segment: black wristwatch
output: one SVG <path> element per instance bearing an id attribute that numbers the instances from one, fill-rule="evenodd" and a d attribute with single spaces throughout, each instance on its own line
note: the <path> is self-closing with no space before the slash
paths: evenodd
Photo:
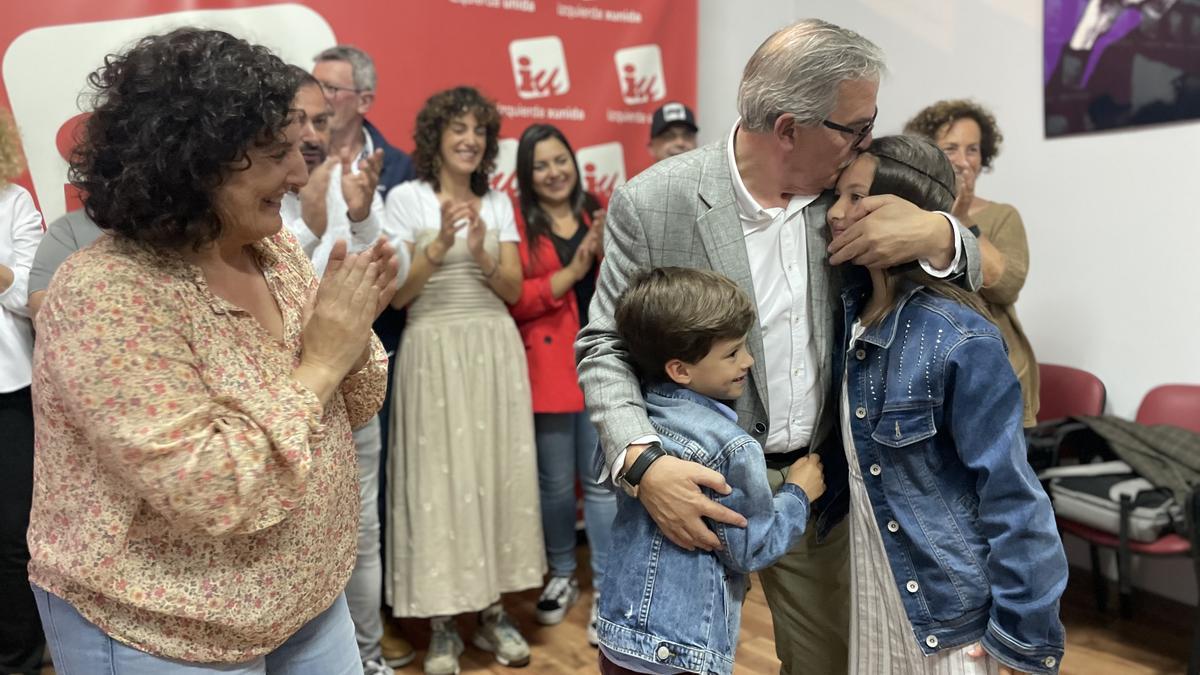
<path id="1" fill-rule="evenodd" d="M 621 486 L 629 496 L 636 498 L 638 485 L 651 464 L 667 454 L 659 442 L 654 441 L 639 455 L 630 468 L 620 479 Z"/>

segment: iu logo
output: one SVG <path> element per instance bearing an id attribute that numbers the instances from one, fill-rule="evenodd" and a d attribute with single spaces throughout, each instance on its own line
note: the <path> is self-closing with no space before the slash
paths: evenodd
<path id="1" fill-rule="evenodd" d="M 580 148 L 577 152 L 577 161 L 580 168 L 582 185 L 585 190 L 608 199 L 616 188 L 626 182 L 626 173 L 622 145 L 618 142 L 611 142 Z"/>
<path id="2" fill-rule="evenodd" d="M 533 99 L 559 95 L 570 91 L 570 82 L 562 42 L 556 35 L 512 41 L 509 46 L 509 51 L 517 93 L 521 99 Z"/>
<path id="3" fill-rule="evenodd" d="M 622 98 L 626 105 L 637 105 L 661 100 L 666 97 L 667 91 L 663 70 L 660 47 L 655 44 L 647 44 L 618 50 L 614 56 Z"/>
<path id="4" fill-rule="evenodd" d="M 501 138 L 498 142 L 498 152 L 495 169 L 490 177 L 489 184 L 492 189 L 506 193 L 511 198 L 516 198 L 518 194 L 518 189 L 515 172 L 516 155 L 519 143 L 517 139 Z"/>

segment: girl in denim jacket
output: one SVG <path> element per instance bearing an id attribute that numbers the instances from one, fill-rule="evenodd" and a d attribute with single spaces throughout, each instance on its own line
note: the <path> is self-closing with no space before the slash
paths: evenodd
<path id="1" fill-rule="evenodd" d="M 1048 499 L 1027 462 L 1022 428 L 1022 397 L 1001 337 L 978 297 L 912 266 L 889 269 L 848 268 L 843 299 L 847 334 L 841 414 L 851 493 L 851 603 L 850 672 L 863 674 L 1056 673 L 1062 656 L 1065 635 L 1059 617 L 1059 599 L 1067 580 L 1067 565 Z M 892 136 L 878 139 L 839 176 L 836 203 L 827 213 L 834 236 L 853 226 L 866 213 L 860 202 L 867 195 L 892 194 L 925 209 L 948 211 L 954 202 L 955 175 L 950 163 L 934 145 L 912 137 Z"/>

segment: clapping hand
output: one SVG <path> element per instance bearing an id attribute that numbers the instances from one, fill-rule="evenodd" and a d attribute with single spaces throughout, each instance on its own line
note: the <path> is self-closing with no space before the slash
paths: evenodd
<path id="1" fill-rule="evenodd" d="M 329 374 L 335 381 L 339 381 L 348 373 L 361 368 L 369 354 L 368 349 L 372 323 L 379 314 L 383 296 L 393 291 L 398 267 L 394 249 L 382 240 L 370 249 L 357 254 L 348 254 L 346 241 L 338 240 L 334 244 L 325 273 L 305 314 L 302 335 L 302 363 L 314 366 Z"/>
<path id="2" fill-rule="evenodd" d="M 462 202 L 446 201 L 441 204 L 441 223 L 435 239 L 426 246 L 425 253 L 434 264 L 441 264 L 445 255 L 453 245 L 457 233 L 470 224 L 474 218 L 474 210 L 469 204 Z"/>
<path id="3" fill-rule="evenodd" d="M 383 149 L 376 150 L 367 157 L 358 162 L 358 171 L 354 172 L 348 149 L 343 149 L 340 159 L 342 169 L 341 178 L 341 185 L 350 221 L 361 222 L 369 216 L 375 192 L 379 182 L 383 159 Z"/>
<path id="4" fill-rule="evenodd" d="M 328 157 L 325 161 L 311 171 L 307 183 L 297 192 L 301 205 L 301 216 L 305 224 L 315 236 L 319 238 L 323 236 L 327 227 L 327 205 L 326 201 L 332 170 L 339 160 L 335 157 Z"/>
<path id="5" fill-rule="evenodd" d="M 976 173 L 969 169 L 959 170 L 956 166 L 957 191 L 955 200 L 951 209 L 951 214 L 965 224 L 969 224 L 969 210 L 974 198 L 974 188 L 977 177 Z"/>

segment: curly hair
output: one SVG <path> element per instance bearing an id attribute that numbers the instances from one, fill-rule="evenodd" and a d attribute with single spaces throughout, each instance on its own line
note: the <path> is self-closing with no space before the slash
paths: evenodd
<path id="1" fill-rule="evenodd" d="M 430 183 L 436 192 L 440 190 L 439 171 L 441 159 L 440 151 L 443 132 L 454 119 L 468 113 L 474 113 L 478 123 L 486 127 L 486 144 L 482 160 L 470 179 L 472 193 L 482 197 L 489 190 L 488 177 L 494 168 L 498 150 L 498 139 L 500 127 L 500 115 L 494 104 L 473 87 L 461 86 L 433 94 L 426 102 L 418 114 L 413 136 L 415 145 L 413 159 L 416 177 Z"/>
<path id="2" fill-rule="evenodd" d="M 123 54 L 106 56 L 104 65 L 88 76 L 95 104 L 70 161 L 70 182 L 82 191 L 86 213 L 101 227 L 124 238 L 167 249 L 198 248 L 220 237 L 224 226 L 214 209 L 215 191 L 233 171 L 245 170 L 251 165 L 247 152 L 252 144 L 261 147 L 279 140 L 292 118 L 291 105 L 299 83 L 296 73 L 267 49 L 220 31 L 183 28 L 161 35 L 146 36 Z"/>
<path id="3" fill-rule="evenodd" d="M 20 148 L 20 141 L 18 132 L 10 114 L 7 110 L 0 108 L 0 188 L 24 172 L 24 163 Z"/>
<path id="4" fill-rule="evenodd" d="M 976 102 L 965 99 L 939 101 L 923 109 L 907 122 L 903 133 L 921 136 L 936 142 L 938 132 L 944 127 L 964 118 L 972 119 L 979 125 L 981 132 L 981 164 L 983 168 L 991 168 L 993 160 L 998 156 L 1003 137 L 992 113 Z"/>

